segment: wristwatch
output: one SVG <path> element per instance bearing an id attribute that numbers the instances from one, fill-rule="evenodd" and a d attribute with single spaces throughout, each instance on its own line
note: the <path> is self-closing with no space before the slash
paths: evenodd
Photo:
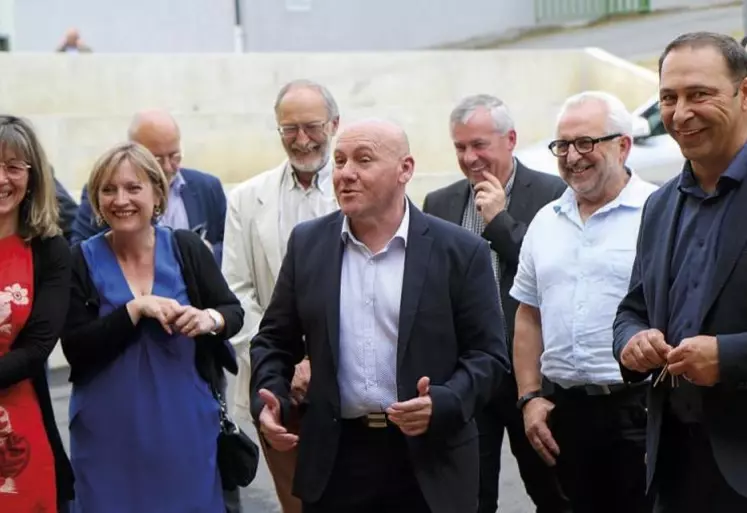
<path id="1" fill-rule="evenodd" d="M 213 321 L 214 325 L 212 330 L 208 333 L 211 335 L 217 335 L 221 328 L 223 323 L 223 319 L 219 312 L 211 308 L 205 309 Z"/>
<path id="2" fill-rule="evenodd" d="M 516 404 L 517 410 L 522 411 L 524 406 L 530 401 L 535 398 L 541 397 L 541 391 L 537 390 L 528 393 L 519 398 Z"/>

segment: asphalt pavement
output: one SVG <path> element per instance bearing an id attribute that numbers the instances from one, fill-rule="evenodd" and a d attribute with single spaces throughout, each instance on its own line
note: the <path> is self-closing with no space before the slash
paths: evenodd
<path id="1" fill-rule="evenodd" d="M 697 31 L 712 31 L 731 35 L 742 34 L 742 7 L 737 5 L 687 10 L 676 12 L 665 12 L 615 21 L 610 21 L 587 27 L 574 28 L 559 32 L 529 37 L 515 41 L 496 45 L 496 48 L 525 49 L 567 49 L 585 47 L 598 47 L 620 57 L 634 61 L 645 60 L 660 54 L 669 41 L 683 33 Z"/>

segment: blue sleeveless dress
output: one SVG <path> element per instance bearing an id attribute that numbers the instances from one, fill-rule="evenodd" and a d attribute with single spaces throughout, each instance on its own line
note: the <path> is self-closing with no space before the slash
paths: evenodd
<path id="1" fill-rule="evenodd" d="M 168 335 L 154 319 L 142 318 L 138 324 L 137 338 L 119 357 L 88 382 L 73 385 L 69 418 L 71 459 L 75 475 L 76 499 L 71 508 L 72 513 L 225 513 L 217 463 L 216 437 L 219 431 L 219 408 L 206 383 L 199 376 L 195 367 L 195 345 L 193 339 L 179 334 Z M 82 250 L 94 284 L 100 296 L 100 317 L 104 316 L 134 298 L 104 233 L 82 242 Z M 169 229 L 156 227 L 154 295 L 171 298 L 184 305 L 190 304 L 175 252 L 175 242 Z"/>

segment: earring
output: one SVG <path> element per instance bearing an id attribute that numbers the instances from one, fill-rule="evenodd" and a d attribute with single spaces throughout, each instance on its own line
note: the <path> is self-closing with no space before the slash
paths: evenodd
<path id="1" fill-rule="evenodd" d="M 105 223 L 101 215 L 96 215 L 95 218 L 95 223 L 99 226 L 103 226 Z"/>
<path id="2" fill-rule="evenodd" d="M 160 206 L 156 206 L 153 211 L 154 217 L 158 217 L 161 216 L 162 213 L 161 208 Z"/>

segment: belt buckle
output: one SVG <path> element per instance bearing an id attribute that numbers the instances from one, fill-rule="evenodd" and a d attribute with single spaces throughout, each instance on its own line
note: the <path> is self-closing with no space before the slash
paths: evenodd
<path id="1" fill-rule="evenodd" d="M 374 412 L 366 415 L 366 423 L 367 427 L 377 429 L 386 428 L 387 426 L 386 414 L 383 412 Z"/>

